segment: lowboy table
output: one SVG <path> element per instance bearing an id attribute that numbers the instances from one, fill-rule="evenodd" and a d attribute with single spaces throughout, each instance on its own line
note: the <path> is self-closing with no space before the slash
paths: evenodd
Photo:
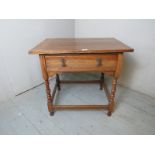
<path id="1" fill-rule="evenodd" d="M 29 53 L 32 54 L 37 54 L 39 55 L 42 72 L 43 77 L 45 81 L 47 98 L 48 109 L 50 113 L 50 115 L 54 115 L 54 110 L 73 109 L 107 109 L 108 111 L 107 115 L 110 117 L 114 109 L 115 102 L 114 100 L 116 89 L 117 80 L 120 74 L 122 65 L 123 53 L 126 52 L 131 52 L 134 50 L 123 43 L 113 38 L 53 38 L 51 39 L 47 39 L 42 42 L 32 49 Z M 63 83 L 100 83 L 100 89 L 104 88 L 108 100 L 108 104 L 104 105 L 53 105 L 53 99 L 57 89 L 57 87 L 59 91 L 61 89 L 60 85 Z M 66 72 L 100 72 L 101 76 L 99 80 L 79 81 L 68 81 L 60 80 L 59 73 L 63 73 Z M 112 84 L 112 88 L 110 94 L 105 83 L 104 78 L 104 74 L 106 74 L 113 77 Z M 56 83 L 52 95 L 51 94 L 49 84 L 49 77 L 53 76 L 56 75 Z"/>

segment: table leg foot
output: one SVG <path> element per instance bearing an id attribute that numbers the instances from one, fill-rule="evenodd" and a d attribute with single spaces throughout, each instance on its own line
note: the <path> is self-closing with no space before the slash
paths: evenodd
<path id="1" fill-rule="evenodd" d="M 54 116 L 54 110 L 50 112 L 50 116 Z"/>
<path id="2" fill-rule="evenodd" d="M 110 111 L 108 111 L 107 115 L 110 116 L 112 115 L 112 112 Z"/>

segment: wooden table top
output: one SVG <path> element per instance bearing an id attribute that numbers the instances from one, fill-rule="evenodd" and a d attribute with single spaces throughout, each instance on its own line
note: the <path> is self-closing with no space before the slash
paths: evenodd
<path id="1" fill-rule="evenodd" d="M 32 54 L 64 54 L 70 53 L 74 54 L 83 53 L 106 53 L 125 52 L 131 52 L 135 49 L 131 48 L 120 41 L 114 38 L 48 38 L 50 39 L 46 39 L 42 42 L 36 46 L 32 49 L 31 49 L 29 53 Z"/>

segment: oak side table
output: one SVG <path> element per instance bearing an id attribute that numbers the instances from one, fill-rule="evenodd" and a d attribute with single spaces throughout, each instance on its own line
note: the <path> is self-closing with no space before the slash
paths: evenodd
<path id="1" fill-rule="evenodd" d="M 133 52 L 133 49 L 118 40 L 114 38 L 50 38 L 45 40 L 32 49 L 29 53 L 32 54 L 37 54 L 39 55 L 42 72 L 43 78 L 45 81 L 48 109 L 51 116 L 54 115 L 55 110 L 71 109 L 75 109 L 73 110 L 80 109 L 104 109 L 108 110 L 107 116 L 111 116 L 112 112 L 113 112 L 115 103 L 114 99 L 116 91 L 117 80 L 120 74 L 121 70 L 123 57 L 123 53 L 128 52 Z M 53 99 L 55 95 L 57 89 L 60 90 L 62 83 L 99 83 L 101 91 L 104 88 L 108 100 L 108 104 L 104 105 L 53 105 Z M 60 80 L 59 73 L 64 73 L 66 72 L 100 72 L 101 76 L 99 80 L 80 81 Z M 112 84 L 111 92 L 109 92 L 104 79 L 104 74 L 106 74 L 113 77 Z M 56 75 L 56 83 L 52 95 L 50 90 L 49 83 L 49 77 L 53 76 Z"/>

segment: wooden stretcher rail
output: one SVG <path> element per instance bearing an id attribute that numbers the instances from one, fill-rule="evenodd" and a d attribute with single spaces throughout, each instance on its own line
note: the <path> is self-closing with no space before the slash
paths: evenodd
<path id="1" fill-rule="evenodd" d="M 109 107 L 108 105 L 100 104 L 96 105 L 98 104 L 94 105 L 53 105 L 53 110 L 97 110 L 108 109 Z M 100 80 L 90 80 L 86 81 L 82 80 L 84 81 L 73 80 L 69 81 L 71 80 L 61 80 L 58 82 L 63 83 L 99 83 L 102 81 Z M 103 83 L 102 88 L 103 86 L 106 93 L 107 98 L 109 101 L 109 92 L 105 83 Z M 58 87 L 58 83 L 56 83 L 53 90 L 52 97 L 53 101 L 52 99 L 53 102 L 54 98 L 56 91 Z"/>
<path id="2" fill-rule="evenodd" d="M 101 109 L 108 109 L 108 105 L 53 105 L 53 109 L 56 110 L 66 110 L 64 109 L 73 110 L 83 110 L 81 109 L 86 110 L 90 110 L 95 109 L 93 110 L 98 109 L 98 110 Z"/>
<path id="3" fill-rule="evenodd" d="M 78 80 L 73 80 L 75 81 L 71 80 L 60 80 L 60 83 L 84 83 L 82 84 L 89 83 L 99 83 L 101 81 L 99 80 L 80 80 L 82 81 Z"/>

